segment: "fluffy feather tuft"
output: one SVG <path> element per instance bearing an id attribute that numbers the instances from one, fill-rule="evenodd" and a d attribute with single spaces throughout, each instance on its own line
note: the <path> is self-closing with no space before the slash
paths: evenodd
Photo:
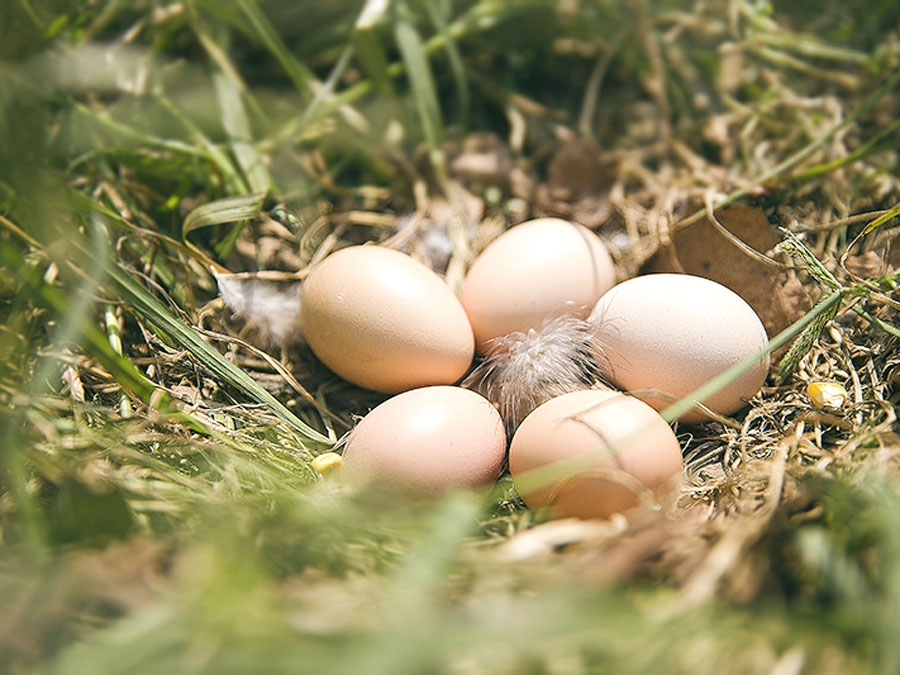
<path id="1" fill-rule="evenodd" d="M 589 321 L 567 315 L 547 320 L 539 330 L 532 329 L 493 339 L 481 363 L 465 379 L 461 385 L 480 393 L 494 403 L 506 424 L 508 432 L 512 433 L 522 420 L 535 408 L 554 397 L 574 391 L 600 386 L 608 387 L 609 378 L 601 358 L 603 351 L 593 324 Z"/>
<path id="2" fill-rule="evenodd" d="M 300 300 L 301 284 L 297 279 L 282 280 L 266 279 L 254 274 L 223 274 L 214 272 L 222 299 L 235 315 L 245 321 L 259 336 L 264 345 L 277 345 L 283 347 L 303 341 L 300 321 Z"/>

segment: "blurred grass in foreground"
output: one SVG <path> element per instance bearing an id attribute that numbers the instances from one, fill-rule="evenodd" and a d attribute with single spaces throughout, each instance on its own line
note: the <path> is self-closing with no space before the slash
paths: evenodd
<path id="1" fill-rule="evenodd" d="M 501 542 L 534 524 L 504 480 L 490 495 L 454 495 L 413 506 L 378 495 L 347 494 L 316 477 L 309 464 L 368 404 L 341 408 L 349 393 L 310 370 L 311 402 L 296 391 L 267 390 L 234 364 L 246 352 L 201 330 L 218 310 L 208 264 L 252 266 L 256 261 L 241 247 L 261 210 L 281 201 L 312 210 L 298 233 L 315 241 L 312 225 L 330 214 L 413 211 L 421 192 L 453 194 L 446 150 L 474 129 L 509 139 L 514 155 L 535 175 L 550 173 L 563 126 L 635 161 L 625 187 L 652 213 L 654 171 L 677 184 L 680 160 L 728 164 L 720 179 L 703 177 L 682 194 L 762 187 L 761 202 L 810 200 L 835 220 L 900 201 L 884 177 L 897 172 L 896 95 L 891 89 L 840 135 L 856 153 L 836 158 L 818 140 L 897 70 L 898 11 L 892 2 L 822 3 L 811 16 L 807 9 L 762 3 L 482 1 L 460 2 L 66 2 L 14 0 L 0 7 L 0 216 L 0 668 L 12 672 L 166 672 L 567 673 L 590 672 L 793 673 L 895 672 L 900 665 L 900 507 L 896 485 L 897 430 L 889 411 L 872 404 L 850 438 L 826 424 L 819 437 L 859 449 L 821 472 L 797 452 L 787 463 L 784 496 L 764 519 L 734 519 L 730 541 L 689 510 L 679 524 L 655 523 L 597 545 L 559 544 L 562 553 L 511 561 Z M 730 165 L 699 131 L 716 114 L 730 118 L 741 139 Z M 744 490 L 726 481 L 707 488 L 718 497 L 707 520 L 728 519 L 730 498 Z M 722 582 L 721 593 L 692 595 L 695 568 Z M 740 51 L 742 71 L 726 79 L 728 49 Z M 825 243 L 833 254 L 853 235 L 847 228 Z M 508 214 L 513 188 L 503 185 L 497 213 Z M 780 162 L 810 150 L 795 174 Z M 664 193 L 673 222 L 686 205 Z M 184 223 L 207 204 L 201 228 Z M 895 383 L 877 382 L 889 404 Z M 717 571 L 718 553 L 734 567 Z M 306 374 L 303 353 L 290 355 Z"/>

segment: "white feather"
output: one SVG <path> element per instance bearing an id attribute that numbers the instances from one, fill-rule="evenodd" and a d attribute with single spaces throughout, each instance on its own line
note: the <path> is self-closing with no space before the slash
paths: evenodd
<path id="1" fill-rule="evenodd" d="M 214 272 L 222 299 L 235 315 L 243 320 L 258 333 L 261 341 L 268 345 L 285 346 L 298 343 L 303 341 L 300 319 L 300 304 L 301 283 L 297 280 L 281 280 L 263 279 L 251 274 L 231 275 Z"/>

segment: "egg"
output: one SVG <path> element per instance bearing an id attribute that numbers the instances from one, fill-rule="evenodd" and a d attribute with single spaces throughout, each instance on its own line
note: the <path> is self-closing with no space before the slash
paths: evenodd
<path id="1" fill-rule="evenodd" d="M 349 436 L 343 454 L 340 474 L 349 481 L 369 483 L 415 494 L 432 494 L 452 488 L 476 487 L 489 484 L 497 478 L 503 465 L 506 449 L 505 429 L 498 412 L 483 396 L 466 389 L 450 386 L 430 386 L 412 390 L 393 396 L 373 409 L 358 423 Z"/>
<path id="2" fill-rule="evenodd" d="M 682 471 L 682 454 L 675 434 L 662 417 L 652 408 L 636 398 L 612 390 L 591 389 L 563 394 L 541 405 L 525 418 L 514 435 L 509 450 L 509 469 L 518 492 L 530 508 L 547 508 L 551 517 L 603 518 L 630 510 L 647 500 L 653 501 L 667 498 L 678 484 Z"/>
<path id="3" fill-rule="evenodd" d="M 313 267 L 302 285 L 300 322 L 307 342 L 314 354 L 333 372 L 359 386 L 384 393 L 395 393 L 421 386 L 456 383 L 471 365 L 474 353 L 473 332 L 463 309 L 454 293 L 437 274 L 409 256 L 395 250 L 373 245 L 362 245 L 338 250 Z"/>
<path id="4" fill-rule="evenodd" d="M 684 398 L 732 366 L 763 350 L 769 344 L 766 330 L 753 309 L 738 295 L 721 284 L 701 277 L 679 274 L 654 274 L 632 278 L 619 284 L 602 296 L 588 319 L 595 325 L 600 352 L 598 358 L 608 370 L 609 377 L 618 388 L 634 393 L 661 411 L 675 401 Z M 727 415 L 737 411 L 760 390 L 768 374 L 769 355 L 759 356 L 750 369 L 701 402 L 716 413 Z M 686 422 L 697 422 L 709 418 L 702 410 L 695 408 L 679 418 Z"/>
<path id="5" fill-rule="evenodd" d="M 477 257 L 460 286 L 459 297 L 473 328 L 478 352 L 485 352 L 491 339 L 517 332 L 540 329 L 545 320 L 570 313 L 584 319 L 600 296 L 616 282 L 615 271 L 611 257 L 603 241 L 591 231 L 579 224 L 556 218 L 539 218 L 515 226 L 498 237 Z"/>

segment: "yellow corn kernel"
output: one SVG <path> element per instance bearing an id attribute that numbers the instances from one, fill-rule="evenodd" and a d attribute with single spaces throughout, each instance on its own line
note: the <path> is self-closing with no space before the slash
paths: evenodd
<path id="1" fill-rule="evenodd" d="M 342 457 L 338 453 L 332 452 L 326 452 L 315 457 L 311 463 L 313 469 L 321 475 L 325 475 L 333 470 L 338 468 L 342 461 Z"/>
<path id="2" fill-rule="evenodd" d="M 807 387 L 807 393 L 811 401 L 815 407 L 820 408 L 840 409 L 846 402 L 848 398 L 848 394 L 844 386 L 840 384 L 832 382 L 812 382 Z"/>

